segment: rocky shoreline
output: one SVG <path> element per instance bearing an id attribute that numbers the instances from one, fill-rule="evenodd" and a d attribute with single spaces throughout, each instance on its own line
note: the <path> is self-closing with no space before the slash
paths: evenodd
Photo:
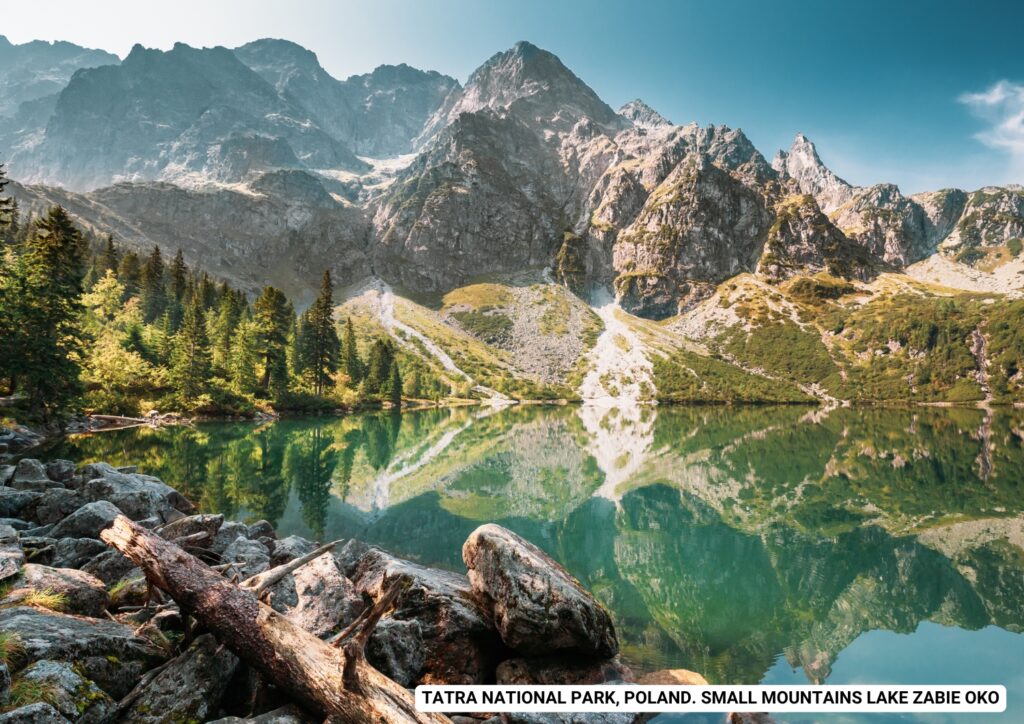
<path id="1" fill-rule="evenodd" d="M 363 645 L 368 663 L 404 691 L 420 684 L 572 684 L 627 683 L 639 680 L 618 657 L 618 639 L 609 613 L 564 569 L 535 546 L 498 525 L 482 525 L 468 537 L 462 551 L 468 574 L 426 568 L 354 539 L 324 546 L 296 536 L 280 538 L 266 520 L 249 525 L 196 511 L 193 504 L 168 485 L 131 467 L 24 459 L 16 465 L 0 466 L 0 724 L 31 722 L 251 722 L 283 724 L 325 720 L 316 702 L 294 696 L 286 681 L 277 681 L 230 636 L 217 638 L 203 626 L 202 604 L 185 610 L 167 592 L 179 590 L 114 547 L 112 529 L 132 531 L 165 547 L 161 560 L 190 561 L 234 591 L 248 591 L 292 625 L 349 653 L 346 637 L 368 618 Z M 636 722 L 646 717 L 628 714 L 529 715 L 452 712 L 457 722 Z M 640 683 L 706 683 L 697 673 L 668 669 L 639 678 Z"/>

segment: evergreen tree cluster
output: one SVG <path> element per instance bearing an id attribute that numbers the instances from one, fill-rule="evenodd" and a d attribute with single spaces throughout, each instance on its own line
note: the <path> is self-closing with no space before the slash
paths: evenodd
<path id="1" fill-rule="evenodd" d="M 14 201 L 0 196 L 0 391 L 24 401 L 32 414 L 47 419 L 84 407 L 100 412 L 136 415 L 154 409 L 215 414 L 244 414 L 260 407 L 282 410 L 328 410 L 365 403 L 385 403 L 400 408 L 403 396 L 444 395 L 444 385 L 416 370 L 405 389 L 396 347 L 389 338 L 359 340 L 351 320 L 336 321 L 331 274 L 325 271 L 317 299 L 298 316 L 292 303 L 281 290 L 268 286 L 251 303 L 244 293 L 188 267 L 180 250 L 168 261 L 158 246 L 145 255 L 120 248 L 111 236 L 95 241 L 78 229 L 64 210 L 55 206 L 45 217 L 22 224 Z M 6 182 L 0 165 L 0 193 Z"/>

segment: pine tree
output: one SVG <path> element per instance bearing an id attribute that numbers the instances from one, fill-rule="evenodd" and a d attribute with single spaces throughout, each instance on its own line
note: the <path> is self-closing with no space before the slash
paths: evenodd
<path id="1" fill-rule="evenodd" d="M 366 374 L 362 384 L 363 393 L 368 396 L 376 396 L 386 391 L 386 386 L 390 377 L 391 365 L 394 358 L 394 353 L 391 341 L 378 337 L 371 348 L 370 356 Z"/>
<path id="2" fill-rule="evenodd" d="M 299 355 L 302 361 L 301 366 L 312 383 L 315 394 L 322 395 L 332 382 L 332 376 L 338 369 L 340 345 L 333 317 L 333 286 L 329 270 L 325 271 L 323 276 L 319 294 L 313 305 L 304 316 L 299 335 Z"/>
<path id="3" fill-rule="evenodd" d="M 247 395 L 256 393 L 258 386 L 258 382 L 256 374 L 256 367 L 258 359 L 257 336 L 257 329 L 246 311 L 235 329 L 230 349 L 230 358 L 228 364 L 228 372 L 232 387 L 236 392 Z"/>
<path id="4" fill-rule="evenodd" d="M 103 272 L 110 271 L 117 272 L 120 260 L 118 252 L 111 234 L 107 234 L 104 249 L 98 266 Z"/>
<path id="5" fill-rule="evenodd" d="M 398 365 L 397 360 L 392 360 L 388 386 L 389 399 L 394 409 L 401 409 L 403 389 L 403 384 Z"/>
<path id="6" fill-rule="evenodd" d="M 177 393 L 187 407 L 207 391 L 211 371 L 209 343 L 207 335 L 204 310 L 198 297 L 194 297 L 185 309 L 181 326 L 176 335 L 171 364 L 171 379 Z"/>
<path id="7" fill-rule="evenodd" d="M 169 285 L 170 297 L 179 302 L 183 302 L 187 284 L 188 268 L 184 260 L 182 250 L 179 248 L 170 266 L 169 273 Z"/>
<path id="8" fill-rule="evenodd" d="M 346 329 L 344 345 L 344 364 L 345 372 L 350 379 L 350 384 L 355 385 L 359 384 L 363 377 L 363 365 L 359 355 L 353 325 L 350 317 L 346 324 Z"/>
<path id="9" fill-rule="evenodd" d="M 254 324 L 256 332 L 257 349 L 262 361 L 263 371 L 259 386 L 260 390 L 266 395 L 277 398 L 287 391 L 288 381 L 287 348 L 289 331 L 294 314 L 290 303 L 281 291 L 272 287 L 266 287 L 254 304 Z"/>
<path id="10" fill-rule="evenodd" d="M 125 299 L 138 296 L 140 292 L 141 278 L 141 263 L 137 254 L 129 251 L 123 255 L 119 263 L 117 274 L 119 279 L 125 288 Z"/>
<path id="11" fill-rule="evenodd" d="M 165 285 L 165 271 L 161 253 L 159 247 L 155 246 L 142 271 L 141 282 L 141 300 L 144 323 L 150 324 L 161 318 L 166 310 L 167 300 Z"/>
<path id="12" fill-rule="evenodd" d="M 21 385 L 33 410 L 41 414 L 44 420 L 61 415 L 81 393 L 80 364 L 85 336 L 81 326 L 85 245 L 81 234 L 62 207 L 56 206 L 37 223 L 13 272 L 22 278 L 12 280 L 21 293 L 16 299 L 5 299 L 5 313 L 10 314 L 13 325 L 8 338 L 15 355 L 5 357 L 6 373 L 12 380 L 12 388 Z"/>
<path id="13" fill-rule="evenodd" d="M 222 371 L 227 371 L 231 356 L 231 349 L 243 311 L 243 301 L 230 291 L 221 295 L 216 314 L 211 320 L 212 360 L 215 369 Z"/>

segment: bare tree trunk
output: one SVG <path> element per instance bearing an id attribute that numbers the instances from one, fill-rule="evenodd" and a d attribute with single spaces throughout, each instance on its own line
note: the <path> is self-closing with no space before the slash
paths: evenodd
<path id="1" fill-rule="evenodd" d="M 188 613 L 242 659 L 302 703 L 324 713 L 329 719 L 355 723 L 412 722 L 439 724 L 451 721 L 442 715 L 415 711 L 414 699 L 407 690 L 383 675 L 367 663 L 361 649 L 337 649 L 302 629 L 256 599 L 252 592 L 241 589 L 180 548 L 137 525 L 124 516 L 118 516 L 101 535 L 102 539 L 128 557 L 143 570 L 148 580 L 176 601 L 184 613 Z"/>

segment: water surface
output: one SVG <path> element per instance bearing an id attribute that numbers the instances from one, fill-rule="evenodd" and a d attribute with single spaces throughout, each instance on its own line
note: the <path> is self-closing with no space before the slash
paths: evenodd
<path id="1" fill-rule="evenodd" d="M 72 438 L 50 451 L 50 456 L 136 465 L 184 492 L 203 509 L 247 521 L 268 519 L 281 533 L 320 539 L 357 537 L 427 565 L 463 570 L 460 545 L 483 522 L 498 522 L 538 544 L 577 576 L 614 613 L 625 658 L 638 672 L 674 666 L 699 671 L 714 683 L 1003 683 L 1009 688 L 1010 708 L 1003 721 L 1024 719 L 1024 411 L 838 409 L 827 413 L 800 407 L 615 409 L 522 407 L 503 410 L 472 408 L 282 421 L 268 424 L 212 423 L 189 428 L 135 429 Z M 966 717 L 933 717 L 928 721 L 969 721 Z"/>

